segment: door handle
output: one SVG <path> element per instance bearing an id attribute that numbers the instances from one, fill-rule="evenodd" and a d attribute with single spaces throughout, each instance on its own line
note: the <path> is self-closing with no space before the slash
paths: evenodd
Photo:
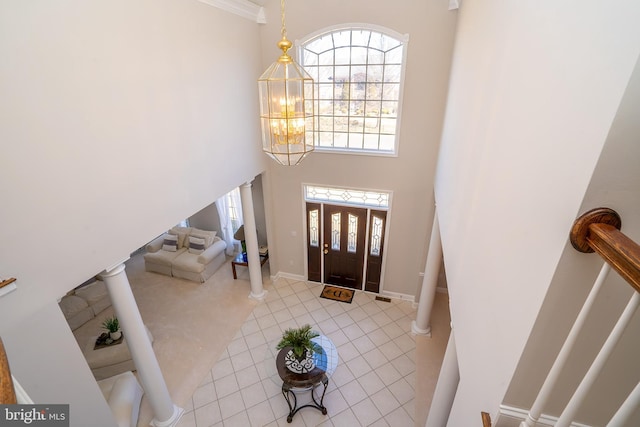
<path id="1" fill-rule="evenodd" d="M 323 252 L 325 255 L 329 253 L 329 250 L 328 249 L 324 249 Z"/>

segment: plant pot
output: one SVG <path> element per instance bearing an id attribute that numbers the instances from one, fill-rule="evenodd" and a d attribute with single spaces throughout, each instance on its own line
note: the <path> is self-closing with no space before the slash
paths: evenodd
<path id="1" fill-rule="evenodd" d="M 115 332 L 110 332 L 109 334 L 111 339 L 115 341 L 121 338 L 122 334 L 122 330 L 121 332 L 120 330 Z"/>
<path id="2" fill-rule="evenodd" d="M 315 368 L 315 364 L 312 351 L 306 350 L 305 356 L 302 360 L 298 360 L 298 359 L 291 348 L 287 353 L 285 357 L 285 364 L 286 368 L 292 372 L 299 374 L 307 373 L 311 371 Z"/>

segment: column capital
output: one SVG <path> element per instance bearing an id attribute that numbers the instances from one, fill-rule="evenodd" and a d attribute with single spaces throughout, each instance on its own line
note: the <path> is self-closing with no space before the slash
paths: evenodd
<path id="1" fill-rule="evenodd" d="M 128 257 L 109 267 L 104 270 L 99 275 L 103 277 L 109 277 L 114 276 L 122 272 L 125 268 L 125 262 L 131 258 Z"/>

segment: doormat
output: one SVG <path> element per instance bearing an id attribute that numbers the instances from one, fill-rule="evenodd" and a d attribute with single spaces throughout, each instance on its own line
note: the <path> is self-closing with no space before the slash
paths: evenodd
<path id="1" fill-rule="evenodd" d="M 342 288 L 334 286 L 329 285 L 325 285 L 320 296 L 320 297 L 328 299 L 347 303 L 351 303 L 353 299 L 355 292 L 354 290 Z"/>

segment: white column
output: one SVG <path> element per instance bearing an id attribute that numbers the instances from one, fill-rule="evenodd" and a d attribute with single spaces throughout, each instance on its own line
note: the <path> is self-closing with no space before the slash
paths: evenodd
<path id="1" fill-rule="evenodd" d="M 447 425 L 451 409 L 452 408 L 460 378 L 454 335 L 454 331 L 451 330 L 446 350 L 431 404 L 425 427 L 443 427 Z"/>
<path id="2" fill-rule="evenodd" d="M 121 263 L 101 273 L 117 316 L 120 322 L 142 386 L 153 410 L 154 416 L 152 424 L 157 427 L 164 427 L 175 426 L 185 411 L 181 408 L 177 407 L 172 401 L 161 371 L 132 292 L 125 270 L 125 265 Z"/>
<path id="3" fill-rule="evenodd" d="M 440 267 L 443 257 L 437 210 L 435 211 L 431 235 L 420 296 L 416 318 L 412 323 L 411 330 L 415 334 L 431 336 L 430 320 L 436 291 Z"/>
<path id="4" fill-rule="evenodd" d="M 251 289 L 250 298 L 258 300 L 264 299 L 267 293 L 263 288 L 261 267 L 258 244 L 254 210 L 252 197 L 251 184 L 247 183 L 240 186 L 240 192 L 244 224 L 245 240 L 247 255 L 248 268 L 249 272 Z"/>

